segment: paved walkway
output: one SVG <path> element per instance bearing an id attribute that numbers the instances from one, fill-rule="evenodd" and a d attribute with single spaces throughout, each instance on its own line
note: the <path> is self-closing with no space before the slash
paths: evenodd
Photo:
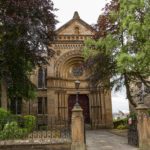
<path id="1" fill-rule="evenodd" d="M 90 131 L 86 131 L 86 135 L 87 139 L 86 137 L 87 150 L 138 150 L 138 148 L 131 146 L 130 147 L 127 143 L 127 138 L 115 135 L 106 130 L 88 130 Z"/>

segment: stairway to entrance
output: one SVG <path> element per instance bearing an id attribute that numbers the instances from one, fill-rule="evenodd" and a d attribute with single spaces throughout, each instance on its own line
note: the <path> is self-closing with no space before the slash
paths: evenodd
<path id="1" fill-rule="evenodd" d="M 127 140 L 127 138 L 125 137 L 118 136 L 111 133 L 107 130 L 87 130 L 86 133 L 86 140 L 87 150 L 138 150 L 138 148 L 128 145 Z"/>

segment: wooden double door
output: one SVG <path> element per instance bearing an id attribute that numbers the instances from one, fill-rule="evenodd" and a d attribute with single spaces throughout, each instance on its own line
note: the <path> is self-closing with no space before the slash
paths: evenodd
<path id="1" fill-rule="evenodd" d="M 90 119 L 89 106 L 89 99 L 87 95 L 83 94 L 79 94 L 78 97 L 79 100 L 78 101 L 80 105 L 83 110 L 83 114 L 85 123 L 88 124 L 90 123 Z M 68 102 L 68 113 L 69 121 L 71 121 L 71 118 L 72 110 L 76 102 L 76 96 L 74 93 L 73 95 L 69 95 Z"/>

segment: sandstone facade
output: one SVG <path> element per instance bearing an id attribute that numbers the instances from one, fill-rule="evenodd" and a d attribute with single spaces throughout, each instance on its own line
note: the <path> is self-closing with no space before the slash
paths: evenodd
<path id="1" fill-rule="evenodd" d="M 53 117 L 70 120 L 70 114 L 75 102 L 75 97 L 76 91 L 74 83 L 76 80 L 80 80 L 79 95 L 79 102 L 83 110 L 85 121 L 86 123 L 91 124 L 96 127 L 112 127 L 112 111 L 111 96 L 111 92 L 105 90 L 101 87 L 93 89 L 90 84 L 89 79 L 90 74 L 90 70 L 84 70 L 83 65 L 84 59 L 82 55 L 82 52 L 84 44 L 84 40 L 93 36 L 95 32 L 92 27 L 82 20 L 79 16 L 76 11 L 72 19 L 56 31 L 56 36 L 54 42 L 50 44 L 50 48 L 54 50 L 54 56 L 50 60 L 48 66 L 44 66 L 47 70 L 47 76 L 46 80 L 48 85 L 43 88 L 38 88 L 38 93 L 37 97 L 42 97 L 46 98 L 45 104 L 38 102 L 38 98 L 34 101 L 27 102 L 23 102 L 23 114 L 31 113 L 29 114 L 42 115 L 37 113 L 40 106 L 37 105 L 42 105 L 43 109 L 47 109 L 43 114 L 49 118 Z M 37 69 L 31 77 L 31 79 L 37 86 L 38 82 L 38 73 L 39 69 Z"/>

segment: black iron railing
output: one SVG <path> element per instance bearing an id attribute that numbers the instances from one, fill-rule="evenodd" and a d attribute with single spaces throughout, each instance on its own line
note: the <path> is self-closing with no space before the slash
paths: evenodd
<path id="1" fill-rule="evenodd" d="M 130 145 L 137 146 L 138 148 L 139 144 L 138 129 L 137 128 L 137 119 L 135 118 L 133 119 L 132 117 L 131 124 L 128 125 L 128 144 Z"/>
<path id="2" fill-rule="evenodd" d="M 32 120 L 31 118 L 26 120 L 21 118 L 22 117 L 15 119 L 0 120 L 0 140 L 4 140 L 21 139 L 64 139 L 70 139 L 70 126 L 67 120 L 65 120 L 54 118 L 50 118 L 39 116 Z"/>

